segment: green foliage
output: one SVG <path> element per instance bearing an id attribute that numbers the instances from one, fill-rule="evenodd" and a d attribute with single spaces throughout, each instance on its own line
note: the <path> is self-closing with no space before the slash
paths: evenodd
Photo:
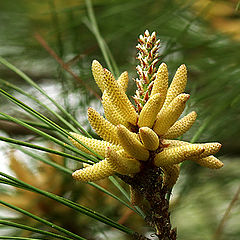
<path id="1" fill-rule="evenodd" d="M 174 210 L 171 217 L 179 228 L 179 239 L 210 239 L 216 232 L 227 205 L 231 202 L 238 185 L 239 171 L 239 141 L 240 123 L 239 119 L 240 59 L 240 42 L 216 30 L 205 17 L 214 4 L 210 4 L 197 14 L 192 1 L 115 0 L 111 1 L 53 1 L 18 1 L 14 0 L 0 2 L 0 48 L 1 126 L 2 133 L 0 139 L 11 144 L 4 150 L 8 152 L 10 148 L 22 152 L 35 173 L 39 172 L 39 161 L 54 169 L 61 187 L 55 195 L 50 188 L 45 192 L 45 185 L 36 186 L 34 178 L 30 184 L 16 177 L 1 172 L 0 199 L 7 185 L 17 187 L 19 192 L 10 188 L 9 195 L 15 198 L 26 190 L 34 193 L 41 200 L 52 199 L 64 209 L 63 216 L 57 211 L 48 211 L 41 215 L 31 212 L 31 206 L 24 210 L 1 199 L 0 203 L 16 210 L 19 214 L 8 220 L 6 214 L 0 222 L 7 231 L 7 235 L 0 227 L 0 239 L 46 239 L 45 234 L 51 239 L 109 239 L 128 239 L 136 231 L 143 234 L 151 233 L 151 229 L 145 228 L 143 220 L 144 215 L 138 207 L 131 206 L 128 193 L 125 189 L 125 185 L 116 178 L 111 177 L 107 184 L 75 184 L 69 175 L 79 166 L 79 161 L 92 164 L 102 158 L 96 154 L 87 154 L 73 147 L 68 140 L 69 131 L 81 132 L 88 136 L 95 136 L 87 123 L 87 106 L 100 106 L 96 96 L 100 93 L 92 79 L 90 68 L 92 59 L 97 59 L 117 75 L 124 70 L 129 71 L 130 79 L 136 77 L 135 64 L 135 48 L 137 36 L 146 30 L 156 31 L 161 40 L 162 61 L 166 61 L 171 77 L 180 64 L 185 63 L 189 71 L 188 91 L 192 96 L 187 110 L 197 109 L 198 121 L 184 138 L 193 141 L 218 141 L 223 143 L 222 158 L 226 166 L 217 173 L 200 168 L 192 163 L 183 164 L 184 173 L 173 191 L 172 200 Z M 221 234 L 222 239 L 238 239 L 240 232 L 235 226 L 239 219 L 234 211 Z M 132 212 L 123 225 L 118 220 L 128 211 Z M 62 156 L 63 162 L 59 163 L 50 159 L 49 155 Z M 22 213 L 36 220 L 23 225 L 21 221 L 28 219 Z M 127 92 L 133 96 L 135 88 L 132 81 Z M 54 141 L 60 148 L 50 148 L 48 143 Z M 18 133 L 20 126 L 24 127 L 24 134 Z M 239 2 L 234 9 L 239 15 Z M 125 234 L 118 235 L 118 229 Z M 108 203 L 106 199 L 115 199 Z M 14 227 L 30 231 L 17 230 Z"/>

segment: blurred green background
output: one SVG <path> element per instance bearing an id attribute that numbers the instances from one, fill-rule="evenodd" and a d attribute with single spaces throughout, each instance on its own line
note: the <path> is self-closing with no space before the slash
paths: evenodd
<path id="1" fill-rule="evenodd" d="M 219 141 L 223 146 L 218 156 L 225 164 L 223 169 L 214 171 L 200 167 L 191 162 L 183 165 L 180 179 L 174 189 L 172 197 L 172 224 L 177 227 L 179 240 L 218 239 L 236 240 L 240 238 L 239 178 L 240 174 L 240 26 L 240 10 L 238 1 L 228 1 L 140 0 L 102 0 L 92 1 L 93 10 L 96 18 L 94 23 L 89 6 L 90 1 L 65 0 L 44 0 L 40 1 L 24 0 L 2 1 L 0 5 L 0 55 L 23 71 L 37 83 L 75 117 L 88 131 L 92 131 L 87 121 L 87 108 L 92 105 L 103 114 L 102 107 L 96 95 L 101 95 L 92 77 L 90 68 L 92 60 L 97 59 L 104 67 L 109 67 L 108 58 L 116 76 L 121 72 L 127 70 L 131 79 L 136 77 L 136 51 L 137 37 L 147 29 L 151 32 L 155 30 L 161 41 L 161 62 L 167 63 L 171 78 L 179 65 L 186 63 L 188 70 L 188 78 L 187 93 L 192 94 L 186 111 L 195 110 L 198 114 L 198 119 L 189 133 L 184 135 L 184 139 L 200 142 Z M 56 173 L 53 187 L 48 167 L 37 164 L 24 163 L 25 157 L 18 153 L 10 153 L 8 145 L 1 145 L 4 164 L 13 163 L 6 169 L 20 178 L 29 174 L 29 179 L 40 172 L 38 186 L 62 195 L 69 194 L 77 201 L 141 232 L 147 231 L 143 221 L 118 203 L 83 184 L 73 184 L 72 178 Z M 115 232 L 60 206 L 47 211 L 42 199 L 21 193 L 22 208 L 30 209 L 89 239 L 126 239 Z M 0 66 L 1 87 L 31 106 L 48 116 L 48 112 L 17 93 L 2 80 L 15 84 L 30 94 L 49 104 L 47 100 L 40 98 L 39 93 L 3 65 Z M 1 119 L 0 128 L 2 135 L 29 141 L 44 141 L 26 129 Z M 2 112 L 6 112 L 23 119 L 31 120 L 27 115 L 1 97 L 0 106 Z M 6 198 L 15 204 L 19 204 L 14 199 L 15 190 L 9 193 L 3 186 L 0 193 L 0 199 Z M 135 92 L 134 80 L 130 82 L 128 90 L 129 96 Z M 13 229 L 2 229 L 9 235 L 13 234 Z M 108 59 L 104 56 L 101 47 L 106 48 Z M 12 216 L 20 221 L 23 216 Z M 17 173 L 23 164 L 26 168 Z M 228 215 L 223 216 L 230 205 Z M 1 216 L 6 217 L 6 213 L 1 211 Z M 109 188 L 107 182 L 100 183 Z M 64 159 L 54 159 L 64 163 Z M 102 202 L 95 200 L 102 197 Z M 25 232 L 17 233 L 24 236 Z M 28 225 L 35 225 L 34 221 Z M 68 217 L 62 218 L 66 213 Z M 39 202 L 43 203 L 39 208 Z"/>

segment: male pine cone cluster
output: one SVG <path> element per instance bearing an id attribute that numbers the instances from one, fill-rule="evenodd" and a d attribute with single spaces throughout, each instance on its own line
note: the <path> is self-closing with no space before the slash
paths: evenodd
<path id="1" fill-rule="evenodd" d="M 133 175 L 143 170 L 145 161 L 151 161 L 153 165 L 162 169 L 164 182 L 167 187 L 172 188 L 178 179 L 180 168 L 180 163 L 186 160 L 191 160 L 207 168 L 217 169 L 222 167 L 223 163 L 212 155 L 219 151 L 221 144 L 217 143 L 192 144 L 184 141 L 174 140 L 190 129 L 196 119 L 197 115 L 194 111 L 190 113 L 178 120 L 184 109 L 187 101 L 191 95 L 183 93 L 187 82 L 187 70 L 185 65 L 181 65 L 178 69 L 169 87 L 168 86 L 168 72 L 166 64 L 162 63 L 158 68 L 149 97 L 147 101 L 139 113 L 130 101 L 125 93 L 128 83 L 128 72 L 123 72 L 117 80 L 116 80 L 111 72 L 101 66 L 99 62 L 94 60 L 92 64 L 92 72 L 95 80 L 102 92 L 102 102 L 106 119 L 92 108 L 88 108 L 88 118 L 91 125 L 95 131 L 103 140 L 92 139 L 76 133 L 71 133 L 71 135 L 100 155 L 104 157 L 104 160 L 74 172 L 73 177 L 77 180 L 84 182 L 100 180 L 116 173 L 126 175 L 130 174 Z M 69 139 L 75 146 L 84 151 L 90 153 L 86 148 L 72 138 Z"/>

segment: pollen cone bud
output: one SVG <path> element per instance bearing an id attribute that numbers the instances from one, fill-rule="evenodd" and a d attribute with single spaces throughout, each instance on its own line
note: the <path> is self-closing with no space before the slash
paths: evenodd
<path id="1" fill-rule="evenodd" d="M 141 143 L 127 128 L 122 125 L 118 125 L 117 128 L 117 130 L 119 141 L 124 150 L 131 156 L 139 160 L 145 161 L 148 160 L 149 154 L 148 150 L 144 147 Z"/>
<path id="2" fill-rule="evenodd" d="M 192 112 L 185 116 L 181 119 L 174 123 L 174 124 L 167 132 L 163 137 L 166 139 L 173 139 L 178 137 L 182 135 L 189 130 L 194 123 L 196 119 L 197 115 L 195 111 Z"/>
<path id="3" fill-rule="evenodd" d="M 112 168 L 113 169 L 117 172 L 124 175 L 129 174 L 140 172 L 140 162 L 135 159 L 122 156 L 121 154 L 117 152 L 112 150 L 111 148 L 107 148 L 106 153 L 106 158 Z"/>
<path id="4" fill-rule="evenodd" d="M 159 145 L 159 139 L 156 133 L 151 129 L 147 127 L 143 127 L 139 129 L 139 134 L 142 142 L 146 149 L 153 151 L 157 149 Z"/>
<path id="5" fill-rule="evenodd" d="M 105 90 L 102 96 L 102 103 L 104 110 L 104 112 L 106 119 L 114 125 L 116 126 L 117 125 L 121 124 L 127 127 L 129 124 L 126 119 L 122 116 L 113 104 L 109 96 Z"/>
<path id="6" fill-rule="evenodd" d="M 77 170 L 72 174 L 73 178 L 79 181 L 84 182 L 96 181 L 107 177 L 113 175 L 115 172 L 110 166 L 107 160 L 105 159 L 91 166 L 78 170 Z"/>
<path id="7" fill-rule="evenodd" d="M 180 163 L 187 159 L 192 158 L 195 156 L 198 156 L 204 152 L 204 147 L 198 144 L 188 144 L 190 145 L 185 145 L 178 147 L 166 148 L 161 152 L 157 154 L 154 160 L 154 164 L 158 167 L 165 166 L 167 166 Z"/>
<path id="8" fill-rule="evenodd" d="M 168 85 L 168 72 L 167 65 L 164 63 L 162 63 L 159 67 L 156 75 L 156 79 L 154 81 L 153 87 L 151 93 L 151 97 L 156 94 L 159 93 L 160 93 L 163 100 L 164 101 L 166 97 Z"/>
<path id="9" fill-rule="evenodd" d="M 162 142 L 162 144 L 167 146 L 168 148 L 177 147 L 190 144 L 189 142 L 188 142 L 177 140 L 163 139 Z"/>
<path id="10" fill-rule="evenodd" d="M 110 147 L 116 151 L 121 150 L 122 150 L 122 148 L 121 146 L 112 144 L 108 142 L 91 138 L 86 137 L 76 133 L 70 132 L 70 134 L 88 147 L 98 154 L 104 157 L 105 157 L 105 151 L 107 147 Z M 73 138 L 69 137 L 69 140 L 79 149 L 87 153 L 93 154 L 88 150 L 82 145 L 75 140 Z"/>
<path id="11" fill-rule="evenodd" d="M 177 120 L 183 111 L 185 107 L 186 101 L 189 99 L 190 95 L 188 94 L 180 94 L 171 102 L 169 106 L 164 109 L 161 110 L 157 116 L 157 119 L 153 128 L 153 129 L 159 136 L 163 136 L 168 130 Z"/>
<path id="12" fill-rule="evenodd" d="M 128 76 L 128 72 L 126 71 L 124 71 L 119 77 L 117 81 L 118 84 L 120 88 L 121 89 L 125 92 L 126 92 L 128 85 L 129 78 Z"/>
<path id="13" fill-rule="evenodd" d="M 92 63 L 92 73 L 95 81 L 102 92 L 104 91 L 104 73 L 102 65 L 96 60 L 95 59 Z"/>
<path id="14" fill-rule="evenodd" d="M 191 160 L 193 161 L 204 167 L 210 168 L 213 169 L 218 169 L 222 167 L 223 167 L 224 164 L 218 159 L 215 157 L 211 155 L 212 156 L 204 157 L 206 158 L 195 159 Z"/>
<path id="15" fill-rule="evenodd" d="M 138 116 L 134 108 L 134 107 L 122 89 L 120 89 L 117 82 L 111 73 L 111 72 L 106 69 L 104 69 L 104 85 L 105 89 L 111 100 L 116 109 L 119 113 L 121 115 L 129 122 L 134 125 L 136 125 Z"/>
<path id="16" fill-rule="evenodd" d="M 138 122 L 138 126 L 141 127 L 147 127 L 152 128 L 152 127 L 161 108 L 163 101 L 162 97 L 161 97 L 160 93 L 153 95 L 147 102 L 144 106 L 140 113 Z"/>
<path id="17" fill-rule="evenodd" d="M 170 104 L 172 100 L 180 94 L 184 92 L 186 86 L 187 80 L 187 70 L 185 65 L 183 64 L 177 69 L 176 74 L 175 74 L 173 79 L 167 92 L 167 93 L 163 108 L 165 108 Z"/>
<path id="18" fill-rule="evenodd" d="M 92 108 L 88 108 L 88 118 L 89 122 L 96 133 L 106 141 L 110 142 L 114 144 L 118 144 L 117 130 L 116 126 L 115 126 L 102 117 L 97 111 Z"/>
<path id="19" fill-rule="evenodd" d="M 205 150 L 198 158 L 204 158 L 210 155 L 216 154 L 220 149 L 222 145 L 220 143 L 214 142 L 212 143 L 210 143 L 198 144 L 203 146 Z"/>
<path id="20" fill-rule="evenodd" d="M 106 91 L 104 91 L 102 97 L 102 103 L 104 110 L 104 112 L 106 119 L 114 125 L 118 125 L 121 124 L 127 127 L 129 126 L 129 124 L 125 118 L 118 112 L 116 108 L 113 104 L 109 96 Z M 128 73 L 129 72 L 125 71 L 119 77 L 117 81 L 119 88 L 123 90 L 125 92 L 127 89 L 129 77 L 128 79 Z"/>

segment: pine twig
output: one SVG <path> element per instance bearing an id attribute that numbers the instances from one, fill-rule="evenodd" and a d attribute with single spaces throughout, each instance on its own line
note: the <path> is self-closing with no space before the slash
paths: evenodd
<path id="1" fill-rule="evenodd" d="M 147 200 L 149 204 L 149 208 L 147 210 L 148 213 L 145 219 L 148 225 L 154 228 L 156 232 L 155 234 L 159 240 L 164 239 L 172 240 L 176 240 L 176 229 L 171 227 L 169 208 L 169 202 L 166 198 L 167 192 L 168 194 L 168 190 L 164 185 L 163 187 L 163 182 L 161 176 L 161 169 L 151 165 L 151 163 L 145 162 L 146 166 L 143 168 L 144 170 L 131 177 L 124 175 L 117 174 L 118 177 L 128 184 L 134 189 L 141 193 L 143 199 Z"/>
<path id="2" fill-rule="evenodd" d="M 43 37 L 38 33 L 35 33 L 34 36 L 36 39 L 47 52 L 59 63 L 62 68 L 66 71 L 75 79 L 84 86 L 87 90 L 93 94 L 96 98 L 101 99 L 101 98 L 95 91 L 82 81 L 77 74 L 75 74 L 69 66 L 69 65 L 64 62 L 57 54 L 47 43 Z"/>

